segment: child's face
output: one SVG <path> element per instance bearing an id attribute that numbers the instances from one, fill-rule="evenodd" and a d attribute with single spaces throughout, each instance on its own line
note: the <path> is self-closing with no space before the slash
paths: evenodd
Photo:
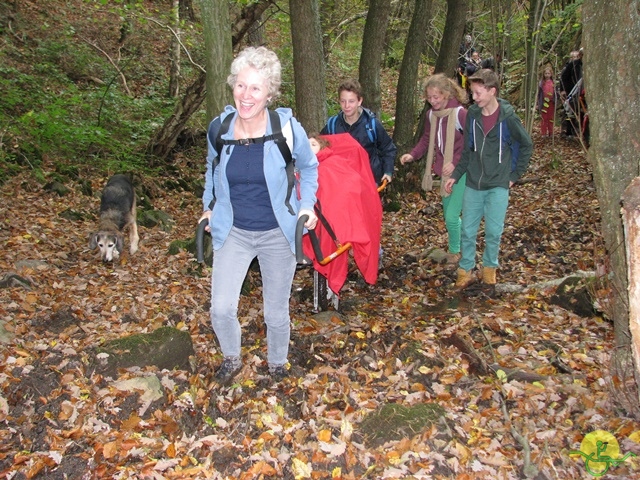
<path id="1" fill-rule="evenodd" d="M 546 79 L 550 79 L 552 76 L 552 72 L 549 70 L 545 70 L 544 73 L 544 78 Z"/>
<path id="2" fill-rule="evenodd" d="M 473 98 L 474 102 L 481 108 L 485 107 L 495 100 L 496 96 L 496 90 L 494 87 L 488 88 L 481 83 L 477 82 L 472 82 L 470 88 Z"/>
<path id="3" fill-rule="evenodd" d="M 321 149 L 319 142 L 314 138 L 309 139 L 309 141 L 312 150 L 316 155 Z"/>
<path id="4" fill-rule="evenodd" d="M 446 94 L 439 89 L 434 87 L 427 87 L 427 99 L 431 105 L 433 109 L 437 111 L 445 108 L 447 104 L 448 100 L 448 94 Z"/>
<path id="5" fill-rule="evenodd" d="M 341 91 L 339 100 L 341 108 L 343 112 L 346 117 L 350 118 L 354 116 L 358 113 L 358 109 L 362 102 L 362 98 L 359 99 L 356 93 L 348 91 Z"/>

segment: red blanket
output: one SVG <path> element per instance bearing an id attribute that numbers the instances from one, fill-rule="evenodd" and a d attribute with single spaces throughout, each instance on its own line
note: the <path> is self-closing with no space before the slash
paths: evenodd
<path id="1" fill-rule="evenodd" d="M 350 242 L 355 263 L 367 283 L 375 284 L 377 280 L 382 214 L 382 205 L 371 170 L 367 153 L 352 136 L 346 133 L 324 136 L 332 145 L 319 152 L 317 204 L 341 244 Z M 344 253 L 324 266 L 319 263 L 314 254 L 308 234 L 303 237 L 303 248 L 305 255 L 314 260 L 314 268 L 327 279 L 329 287 L 338 295 L 347 277 L 349 252 Z M 326 257 L 338 248 L 320 221 L 319 221 L 316 230 L 324 256 Z"/>

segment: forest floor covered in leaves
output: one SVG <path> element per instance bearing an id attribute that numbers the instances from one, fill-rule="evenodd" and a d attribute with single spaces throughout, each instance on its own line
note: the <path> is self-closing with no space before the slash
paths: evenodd
<path id="1" fill-rule="evenodd" d="M 0 289 L 0 478 L 93 479 L 304 479 L 416 478 L 423 479 L 591 478 L 577 452 L 585 435 L 594 430 L 608 431 L 618 440 L 620 453 L 640 453 L 639 423 L 624 412 L 622 399 L 611 396 L 613 325 L 601 315 L 579 316 L 549 302 L 558 280 L 576 272 L 595 271 L 604 263 L 596 194 L 585 153 L 578 144 L 559 138 L 553 142 L 535 137 L 534 157 L 524 182 L 514 186 L 503 239 L 497 291 L 474 288 L 461 294 L 452 290 L 455 270 L 429 260 L 422 252 L 447 245 L 438 192 L 404 194 L 398 212 L 385 212 L 383 230 L 384 266 L 376 285 L 366 285 L 356 271 L 351 273 L 342 293 L 340 310 L 313 314 L 310 270 L 297 272 L 292 299 L 291 377 L 274 384 L 266 374 L 266 350 L 259 281 L 240 299 L 244 366 L 235 384 L 221 388 L 212 378 L 221 356 L 208 318 L 210 270 L 199 266 L 190 252 L 168 253 L 170 242 L 193 236 L 202 203 L 192 192 L 167 188 L 167 178 L 141 178 L 153 207 L 170 215 L 175 223 L 171 230 L 140 227 L 140 251 L 114 264 L 102 264 L 86 243 L 97 223 L 99 194 L 107 178 L 90 176 L 93 195 L 82 194 L 78 182 L 68 180 L 69 195 L 58 196 L 34 181 L 27 170 L 0 186 L 0 277 L 13 272 L 29 282 Z M 104 377 L 88 369 L 90 350 L 108 340 L 157 329 L 167 325 L 189 332 L 196 352 L 190 369 L 169 371 L 152 368 L 120 370 L 118 378 Z M 149 398 L 144 390 L 127 391 L 118 382 L 136 377 L 155 377 L 161 385 L 161 395 Z M 640 478 L 638 457 L 612 466 L 606 478 Z M 192 168 L 182 165 L 185 177 L 201 175 L 201 165 Z M 71 211 L 79 214 L 76 221 L 60 214 Z"/>

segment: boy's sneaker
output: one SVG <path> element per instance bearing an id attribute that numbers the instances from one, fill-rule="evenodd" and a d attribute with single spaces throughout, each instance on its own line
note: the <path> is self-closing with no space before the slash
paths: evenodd
<path id="1" fill-rule="evenodd" d="M 269 373 L 271 377 L 274 381 L 279 382 L 283 380 L 289 376 L 289 373 L 285 365 L 277 365 L 269 364 Z"/>
<path id="2" fill-rule="evenodd" d="M 496 267 L 483 267 L 482 270 L 482 278 L 484 283 L 488 285 L 496 285 L 497 282 L 496 277 Z"/>
<path id="3" fill-rule="evenodd" d="M 457 268 L 457 279 L 454 287 L 458 290 L 464 290 L 469 286 L 476 281 L 476 277 L 472 273 L 471 271 L 466 271 L 461 268 Z"/>
<path id="4" fill-rule="evenodd" d="M 220 385 L 226 385 L 230 383 L 240 371 L 242 367 L 242 363 L 239 357 L 234 357 L 230 356 L 224 358 L 221 364 L 215 372 L 214 377 Z"/>

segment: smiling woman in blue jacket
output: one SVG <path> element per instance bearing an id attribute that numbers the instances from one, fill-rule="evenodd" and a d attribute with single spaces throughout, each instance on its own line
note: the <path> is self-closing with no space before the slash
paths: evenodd
<path id="1" fill-rule="evenodd" d="M 276 132 L 267 105 L 278 95 L 281 82 L 281 65 L 275 53 L 263 47 L 247 47 L 232 62 L 228 83 L 233 91 L 235 107 L 227 106 L 222 114 L 212 121 L 207 135 L 208 149 L 202 219 L 208 219 L 214 247 L 211 297 L 211 321 L 224 358 L 215 375 L 220 384 L 228 384 L 241 369 L 241 328 L 237 315 L 241 287 L 252 260 L 257 257 L 262 277 L 264 316 L 267 332 L 267 356 L 269 372 L 277 381 L 285 377 L 290 335 L 289 299 L 296 266 L 295 253 L 295 230 L 298 216 L 309 215 L 305 227 L 312 230 L 318 221 L 313 209 L 316 199 L 318 162 L 310 147 L 306 133 L 289 109 L 275 109 L 282 131 Z M 299 184 L 292 187 L 291 166 L 274 140 L 287 130 L 294 140 L 289 150 L 299 176 Z M 227 132 L 220 131 L 224 124 Z M 223 146 L 218 153 L 219 142 Z"/>
<path id="2" fill-rule="evenodd" d="M 461 257 L 457 274 L 456 287 L 462 290 L 475 281 L 472 271 L 475 266 L 477 233 L 483 217 L 485 222 L 485 247 L 482 258 L 482 279 L 485 284 L 495 285 L 499 250 L 509 199 L 509 189 L 527 170 L 532 151 L 532 141 L 512 107 L 507 101 L 499 98 L 499 79 L 496 73 L 488 69 L 481 69 L 468 79 L 475 104 L 469 107 L 464 132 L 464 147 L 460 161 L 445 184 L 445 190 L 450 193 L 454 185 L 466 172 L 466 188 L 463 196 L 461 234 Z"/>

